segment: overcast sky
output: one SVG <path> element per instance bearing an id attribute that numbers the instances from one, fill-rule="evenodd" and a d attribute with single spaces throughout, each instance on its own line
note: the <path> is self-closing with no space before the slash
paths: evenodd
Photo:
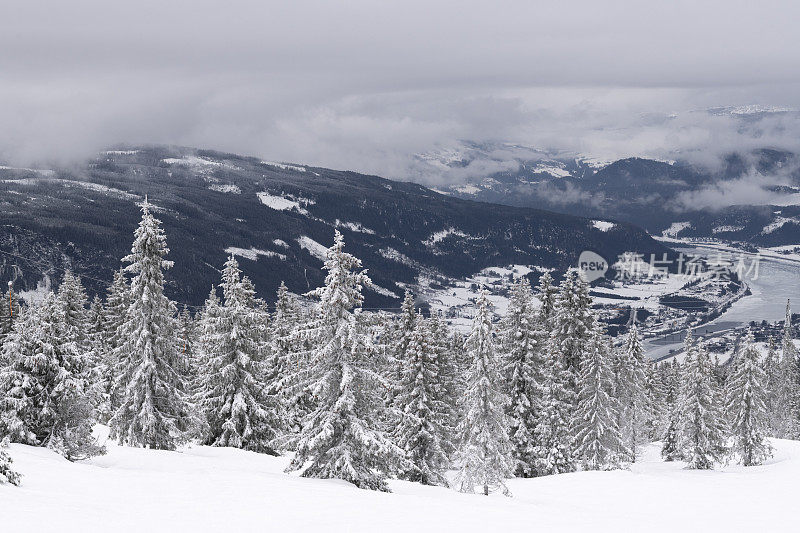
<path id="1" fill-rule="evenodd" d="M 753 143 L 795 147 L 800 129 L 785 116 L 742 130 L 733 118 L 696 112 L 709 107 L 752 104 L 800 108 L 800 1 L 603 0 L 557 1 L 325 1 L 81 1 L 0 0 L 0 158 L 17 164 L 80 158 L 117 143 L 169 143 L 225 150 L 272 159 L 373 172 L 398 178 L 411 177 L 413 154 L 451 145 L 458 139 L 510 141 L 548 149 L 573 150 L 601 157 L 636 155 L 662 156 L 692 150 L 701 157 Z"/>

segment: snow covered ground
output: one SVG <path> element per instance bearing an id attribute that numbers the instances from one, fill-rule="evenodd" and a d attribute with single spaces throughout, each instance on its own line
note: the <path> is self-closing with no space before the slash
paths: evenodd
<path id="1" fill-rule="evenodd" d="M 22 487 L 0 486 L 0 514 L 3 531 L 212 531 L 418 531 L 490 532 L 495 531 L 623 531 L 671 532 L 800 531 L 800 514 L 796 513 L 797 481 L 800 477 L 800 442 L 775 440 L 775 458 L 761 467 L 730 466 L 714 471 L 687 471 L 678 463 L 662 463 L 655 444 L 646 450 L 643 459 L 628 471 L 584 472 L 508 482 L 514 497 L 467 495 L 446 489 L 392 480 L 392 494 L 360 490 L 342 481 L 306 479 L 281 472 L 289 460 L 232 449 L 195 446 L 172 452 L 109 446 L 108 454 L 83 463 L 70 463 L 46 449 L 17 445 L 10 446 L 15 465 L 24 475 Z"/>

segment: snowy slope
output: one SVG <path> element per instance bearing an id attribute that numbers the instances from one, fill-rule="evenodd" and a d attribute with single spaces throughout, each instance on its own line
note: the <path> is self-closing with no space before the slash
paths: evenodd
<path id="1" fill-rule="evenodd" d="M 450 490 L 397 481 L 390 482 L 393 494 L 364 491 L 340 481 L 305 479 L 281 473 L 288 460 L 228 448 L 190 447 L 176 453 L 110 446 L 108 455 L 75 465 L 44 449 L 12 444 L 11 449 L 17 468 L 25 474 L 21 488 L 0 486 L 0 512 L 4 531 L 22 531 L 50 516 L 52 527 L 65 532 L 124 531 L 464 531 L 616 531 L 680 532 L 701 531 L 798 531 L 800 516 L 795 511 L 796 481 L 800 475 L 800 442 L 775 440 L 776 457 L 765 466 L 747 468 L 732 466 L 716 471 L 686 471 L 680 463 L 662 463 L 655 445 L 646 450 L 646 456 L 629 471 L 587 472 L 508 482 L 515 497 L 466 495 Z"/>

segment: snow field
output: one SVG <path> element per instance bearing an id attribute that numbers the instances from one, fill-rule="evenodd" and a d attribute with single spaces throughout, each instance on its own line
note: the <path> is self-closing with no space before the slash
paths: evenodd
<path id="1" fill-rule="evenodd" d="M 763 466 L 747 468 L 731 465 L 712 471 L 684 471 L 682 463 L 661 462 L 658 443 L 650 445 L 629 471 L 585 472 L 507 481 L 514 497 L 472 495 L 401 481 L 390 481 L 391 494 L 362 490 L 342 481 L 299 478 L 282 472 L 291 457 L 273 457 L 230 448 L 186 447 L 176 452 L 128 448 L 108 443 L 108 454 L 80 463 L 71 463 L 48 449 L 11 444 L 15 467 L 24 475 L 21 487 L 0 486 L 0 512 L 4 531 L 30 531 L 35 519 L 45 528 L 65 532 L 126 531 L 325 531 L 329 532 L 456 531 L 471 532 L 514 531 L 675 532 L 798 531 L 800 519 L 796 511 L 797 481 L 800 477 L 800 441 L 772 440 L 776 456 Z"/>

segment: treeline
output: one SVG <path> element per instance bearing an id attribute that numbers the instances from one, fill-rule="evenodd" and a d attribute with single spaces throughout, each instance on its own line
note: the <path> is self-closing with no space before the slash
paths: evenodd
<path id="1" fill-rule="evenodd" d="M 796 438 L 800 421 L 800 374 L 788 319 L 781 350 L 772 341 L 763 357 L 750 336 L 744 337 L 730 366 L 723 368 L 689 334 L 683 361 L 656 365 L 646 358 L 635 323 L 620 346 L 614 346 L 594 314 L 588 285 L 572 270 L 557 287 L 548 273 L 543 275 L 534 291 L 525 277 L 515 281 L 506 315 L 495 323 L 486 290 L 479 291 L 473 323 L 468 336 L 453 330 L 437 316 L 425 317 L 415 309 L 413 296 L 407 292 L 399 315 L 361 311 L 362 289 L 372 284 L 357 258 L 345 252 L 340 232 L 327 252 L 325 284 L 300 298 L 281 286 L 271 311 L 231 256 L 203 307 L 192 314 L 164 296 L 164 272 L 169 266 L 165 234 L 146 203 L 125 268 L 116 274 L 105 299 L 89 301 L 78 277 L 66 272 L 58 289 L 34 305 L 19 307 L 10 291 L 8 309 L 0 308 L 0 435 L 15 442 L 48 447 L 75 461 L 104 452 L 90 432 L 96 422 L 108 424 L 113 438 L 123 445 L 172 450 L 189 441 L 271 454 L 294 453 L 288 470 L 300 470 L 305 477 L 343 479 L 365 489 L 386 490 L 389 476 L 454 488 L 465 492 L 503 490 L 509 476 L 534 477 L 588 469 L 616 469 L 635 461 L 645 444 L 661 440 L 664 460 L 685 460 L 689 468 L 707 469 L 734 456 L 745 465 L 757 465 L 772 454 L 766 436 Z M 5 449 L 0 449 L 0 481 L 20 482 Z"/>

